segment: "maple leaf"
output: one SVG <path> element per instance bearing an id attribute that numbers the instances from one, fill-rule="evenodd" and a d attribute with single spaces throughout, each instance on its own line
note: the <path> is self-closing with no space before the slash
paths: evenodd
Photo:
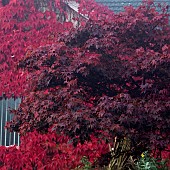
<path id="1" fill-rule="evenodd" d="M 66 168 L 71 169 L 75 169 L 72 163 L 74 158 L 76 166 L 84 154 L 95 160 L 94 152 L 89 154 L 88 150 L 89 148 L 102 151 L 102 149 L 98 149 L 98 141 L 102 136 L 108 141 L 116 136 L 120 139 L 127 137 L 132 141 L 132 154 L 136 155 L 139 150 L 147 150 L 151 148 L 161 149 L 167 145 L 170 141 L 169 126 L 170 121 L 169 118 L 169 57 L 168 53 L 170 34 L 170 28 L 167 22 L 168 17 L 165 12 L 157 12 L 152 3 L 145 3 L 136 9 L 129 6 L 126 11 L 119 14 L 115 14 L 94 2 L 90 0 L 87 1 L 83 0 L 80 4 L 80 11 L 88 16 L 89 20 L 83 25 L 78 28 L 71 29 L 73 24 L 67 23 L 62 24 L 56 21 L 56 15 L 49 5 L 49 12 L 43 13 L 34 6 L 34 0 L 22 1 L 22 5 L 17 0 L 15 5 L 8 6 L 7 12 L 3 12 L 5 8 L 0 8 L 0 15 L 2 19 L 0 22 L 0 43 L 2 48 L 0 56 L 1 67 L 0 81 L 0 90 L 10 94 L 23 95 L 23 99 L 21 104 L 15 112 L 13 119 L 8 125 L 9 129 L 20 133 L 21 137 L 21 143 L 22 152 L 17 153 L 19 160 L 23 158 L 23 163 L 22 167 L 29 169 L 37 167 L 39 169 L 45 166 L 49 169 L 56 168 L 62 169 Z M 4 163 L 15 169 L 20 169 L 17 161 L 16 167 L 11 164 L 18 160 L 10 155 L 10 162 Z M 17 13 L 17 9 L 17 5 L 24 9 Z M 56 1 L 56 4 L 61 7 L 60 1 Z M 26 160 L 32 160 L 27 163 L 24 164 Z M 5 22 L 14 19 L 14 22 Z M 68 142 L 74 145 L 68 146 Z M 54 129 L 50 133 L 50 128 Z M 16 18 L 13 14 L 17 14 Z"/>

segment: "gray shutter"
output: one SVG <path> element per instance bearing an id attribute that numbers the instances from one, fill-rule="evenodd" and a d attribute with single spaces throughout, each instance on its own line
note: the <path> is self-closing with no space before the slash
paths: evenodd
<path id="1" fill-rule="evenodd" d="M 14 115 L 10 114 L 10 109 L 17 109 L 17 108 L 21 102 L 21 99 L 18 98 L 18 99 L 11 98 L 9 99 L 3 97 L 2 99 L 1 97 L 0 104 L 0 145 L 8 146 L 13 145 L 18 145 L 19 147 L 19 134 L 15 132 L 10 132 L 6 129 L 4 127 L 6 124 L 6 122 L 11 120 L 13 116 Z"/>

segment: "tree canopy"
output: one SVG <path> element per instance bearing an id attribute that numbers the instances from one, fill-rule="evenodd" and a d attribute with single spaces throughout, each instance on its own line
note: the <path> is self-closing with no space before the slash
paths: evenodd
<path id="1" fill-rule="evenodd" d="M 80 146 L 88 145 L 85 148 L 91 147 L 87 143 L 97 138 L 99 142 L 98 147 L 104 140 L 112 145 L 114 137 L 121 139 L 128 138 L 131 142 L 131 150 L 129 151 L 132 156 L 137 155 L 146 150 L 164 150 L 170 142 L 170 102 L 170 78 L 170 35 L 169 14 L 167 14 L 167 8 L 160 6 L 161 12 L 157 12 L 153 1 L 147 1 L 136 9 L 131 6 L 125 7 L 125 11 L 115 14 L 109 10 L 104 8 L 100 15 L 97 11 L 103 7 L 97 6 L 94 2 L 95 10 L 88 14 L 88 8 L 91 9 L 90 5 L 85 7 L 90 19 L 80 27 L 76 29 L 72 28 L 69 32 L 63 32 L 55 34 L 50 43 L 46 42 L 39 47 L 33 50 L 20 59 L 17 66 L 17 72 L 22 72 L 27 75 L 24 84 L 24 97 L 20 106 L 16 111 L 13 111 L 14 119 L 8 124 L 8 128 L 17 132 L 22 136 L 21 141 L 21 149 L 29 138 L 26 134 L 36 135 L 40 137 L 38 141 L 34 140 L 29 141 L 32 147 L 35 141 L 40 145 L 45 141 L 50 144 L 58 145 L 57 139 L 48 139 L 50 134 L 60 135 L 68 137 L 66 144 L 71 143 L 75 151 Z M 56 158 L 54 152 L 58 154 L 59 151 L 51 146 L 47 150 L 43 150 L 45 153 L 50 152 L 51 158 Z M 80 11 L 83 11 L 84 0 L 82 2 Z M 49 32 L 48 27 L 42 28 Z M 34 166 L 41 167 L 37 162 Z M 42 41 L 42 36 L 37 37 Z M 23 149 L 22 154 L 27 150 Z"/>

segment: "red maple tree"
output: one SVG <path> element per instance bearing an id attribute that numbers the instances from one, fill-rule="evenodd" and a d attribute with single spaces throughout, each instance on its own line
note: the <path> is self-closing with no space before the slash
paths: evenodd
<path id="1" fill-rule="evenodd" d="M 21 71 L 27 74 L 27 80 L 25 83 L 25 96 L 18 110 L 14 111 L 14 120 L 7 125 L 9 129 L 19 132 L 23 138 L 23 145 L 30 139 L 24 134 L 29 134 L 37 136 L 43 136 L 38 142 L 39 147 L 43 144 L 49 134 L 63 134 L 69 138 L 66 145 L 73 143 L 73 150 L 80 149 L 85 143 L 89 144 L 84 148 L 88 149 L 92 147 L 91 142 L 94 136 L 100 141 L 101 137 L 112 143 L 112 139 L 116 136 L 120 139 L 125 137 L 131 140 L 131 147 L 130 154 L 137 157 L 142 152 L 146 150 L 164 150 L 170 142 L 169 134 L 170 130 L 170 119 L 169 115 L 170 109 L 169 100 L 170 84 L 169 79 L 170 75 L 170 31 L 169 20 L 166 7 L 161 8 L 161 12 L 157 12 L 154 4 L 150 1 L 144 3 L 135 9 L 131 6 L 125 8 L 125 12 L 117 14 L 112 13 L 107 9 L 99 14 L 98 11 L 102 7 L 93 5 L 95 10 L 91 13 L 87 12 L 89 19 L 85 25 L 66 34 L 59 34 L 53 43 L 37 48 L 20 60 L 17 71 Z M 36 143 L 37 139 L 30 141 L 30 148 Z M 35 158 L 35 153 L 30 151 L 30 159 Z M 91 8 L 93 3 L 86 7 L 88 12 Z M 51 146 L 59 144 L 55 139 Z M 85 6 L 83 4 L 80 11 L 83 11 Z M 44 153 L 51 151 L 49 147 Z M 25 148 L 22 153 L 28 153 Z M 65 152 L 61 151 L 63 157 Z M 71 156 L 72 152 L 67 151 Z"/>

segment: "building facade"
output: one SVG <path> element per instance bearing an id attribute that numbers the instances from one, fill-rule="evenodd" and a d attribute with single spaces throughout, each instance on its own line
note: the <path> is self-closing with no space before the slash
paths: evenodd
<path id="1" fill-rule="evenodd" d="M 131 5 L 135 7 L 137 7 L 141 4 L 143 0 L 94 0 L 97 2 L 109 7 L 112 10 L 117 13 L 124 10 L 124 6 L 128 6 Z M 163 4 L 167 4 L 169 7 L 168 12 L 169 10 L 169 14 L 170 12 L 170 0 L 154 0 L 155 4 L 158 5 L 159 3 Z"/>

